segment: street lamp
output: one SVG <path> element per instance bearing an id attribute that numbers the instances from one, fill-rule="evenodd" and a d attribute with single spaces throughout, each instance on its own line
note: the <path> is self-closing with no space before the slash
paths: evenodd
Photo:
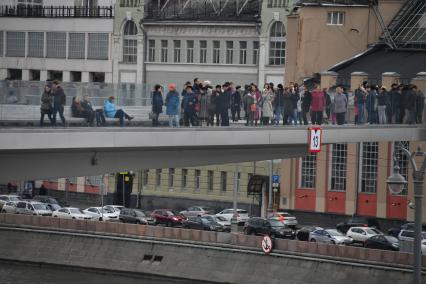
<path id="1" fill-rule="evenodd" d="M 423 186 L 426 169 L 426 152 L 421 152 L 420 146 L 415 153 L 411 153 L 400 144 L 401 151 L 406 155 L 412 166 L 413 170 L 414 192 L 415 221 L 414 244 L 414 284 L 421 284 L 422 280 L 421 271 L 422 265 L 421 245 L 422 213 Z M 386 181 L 391 192 L 395 194 L 400 193 L 404 188 L 407 183 L 404 177 L 399 174 L 399 167 L 395 164 L 393 173 Z M 424 159 L 420 168 L 418 168 L 415 161 L 415 157 L 423 157 Z"/>

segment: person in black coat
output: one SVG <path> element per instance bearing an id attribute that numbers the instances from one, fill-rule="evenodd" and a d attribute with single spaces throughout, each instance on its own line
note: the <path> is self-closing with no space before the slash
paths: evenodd
<path id="1" fill-rule="evenodd" d="M 187 126 L 195 126 L 197 125 L 195 113 L 195 107 L 198 102 L 197 95 L 193 92 L 193 88 L 191 85 L 187 85 L 186 88 L 186 95 L 183 99 L 181 105 L 182 108 L 184 112 L 184 125 Z"/>
<path id="2" fill-rule="evenodd" d="M 163 102 L 162 87 L 159 85 L 155 85 L 154 90 L 152 94 L 152 115 L 153 113 L 152 122 L 152 126 L 158 126 L 159 124 L 159 120 L 158 122 L 159 116 L 163 111 Z"/>
<path id="3" fill-rule="evenodd" d="M 403 91 L 403 99 L 405 111 L 405 123 L 410 124 L 415 124 L 416 122 L 416 103 L 417 97 L 412 85 L 410 85 L 405 88 L 405 91 Z"/>
<path id="4" fill-rule="evenodd" d="M 60 85 L 59 81 L 57 80 L 52 81 L 53 86 L 52 90 L 53 100 L 53 114 L 52 112 L 53 125 L 56 126 L 56 116 L 58 112 L 60 117 L 60 118 L 63 124 L 64 124 L 65 126 L 66 122 L 64 115 L 64 107 L 66 103 L 66 96 L 64 91 Z"/>
<path id="5" fill-rule="evenodd" d="M 413 85 L 413 90 L 416 94 L 416 121 L 418 124 L 422 124 L 423 119 L 424 105 L 424 95 L 422 91 L 418 90 L 417 86 Z"/>
<path id="6" fill-rule="evenodd" d="M 230 102 L 232 91 L 231 87 L 229 83 L 224 83 L 223 88 L 224 92 L 217 98 L 217 102 L 216 106 L 218 111 L 219 111 L 221 119 L 221 126 L 229 126 L 229 112 Z"/>
<path id="7" fill-rule="evenodd" d="M 242 100 L 241 94 L 240 92 L 241 86 L 237 86 L 235 90 L 231 92 L 231 100 L 230 98 L 231 104 L 231 109 L 232 121 L 235 122 L 236 122 L 241 119 L 240 114 L 241 110 Z"/>
<path id="8" fill-rule="evenodd" d="M 301 99 L 302 101 L 302 109 L 303 121 L 304 125 L 308 125 L 307 114 L 310 110 L 311 100 L 311 94 L 307 88 L 305 88 L 305 90 Z"/>

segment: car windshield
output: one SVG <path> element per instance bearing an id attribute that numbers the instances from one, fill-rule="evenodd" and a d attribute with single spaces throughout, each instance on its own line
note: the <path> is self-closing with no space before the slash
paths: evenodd
<path id="1" fill-rule="evenodd" d="M 332 236 L 343 236 L 343 234 L 342 234 L 336 230 L 325 230 Z"/>
<path id="2" fill-rule="evenodd" d="M 168 216 L 179 215 L 181 215 L 178 211 L 172 210 L 171 211 L 167 211 Z"/>
<path id="3" fill-rule="evenodd" d="M 268 220 L 272 227 L 284 227 L 284 224 L 282 222 L 275 220 L 271 220 L 273 219 L 269 220 Z"/>
<path id="4" fill-rule="evenodd" d="M 103 208 L 103 212 L 106 213 L 114 213 L 114 211 L 112 209 L 108 208 Z"/>
<path id="5" fill-rule="evenodd" d="M 31 205 L 33 206 L 35 210 L 47 210 L 47 208 L 45 204 L 40 203 L 36 203 Z"/>
<path id="6" fill-rule="evenodd" d="M 387 241 L 391 243 L 395 243 L 398 242 L 398 239 L 392 236 L 384 236 L 387 240 Z"/>
<path id="7" fill-rule="evenodd" d="M 366 229 L 365 231 L 369 234 L 380 234 L 381 232 L 375 229 Z"/>
<path id="8" fill-rule="evenodd" d="M 69 213 L 74 214 L 83 214 L 80 209 L 76 208 L 72 208 L 68 210 L 71 212 Z"/>
<path id="9" fill-rule="evenodd" d="M 134 211 L 138 217 L 146 217 L 146 214 L 142 211 L 138 210 L 134 210 Z"/>
<path id="10" fill-rule="evenodd" d="M 9 199 L 11 201 L 20 201 L 21 199 L 19 197 L 15 196 L 10 196 Z"/>
<path id="11" fill-rule="evenodd" d="M 216 219 L 220 221 L 227 221 L 227 219 L 221 216 L 216 216 Z"/>

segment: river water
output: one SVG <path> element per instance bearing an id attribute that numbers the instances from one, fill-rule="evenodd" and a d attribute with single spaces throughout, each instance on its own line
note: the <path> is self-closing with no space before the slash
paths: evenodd
<path id="1" fill-rule="evenodd" d="M 85 284 L 116 284 L 189 284 L 195 284 L 206 283 L 204 280 L 203 282 L 188 280 L 183 280 L 159 277 L 120 273 L 120 274 L 106 271 L 82 270 L 75 268 L 63 267 L 59 266 L 28 264 L 0 261 L 0 284 Z"/>

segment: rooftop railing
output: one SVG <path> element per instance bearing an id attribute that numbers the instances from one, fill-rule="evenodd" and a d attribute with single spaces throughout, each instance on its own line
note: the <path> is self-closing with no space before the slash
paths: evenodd
<path id="1" fill-rule="evenodd" d="M 114 7 L 112 6 L 82 7 L 84 6 L 21 6 L 17 6 L 0 6 L 0 17 L 17 17 L 56 18 L 69 18 L 73 17 L 78 18 L 86 17 L 93 18 L 114 18 Z"/>

